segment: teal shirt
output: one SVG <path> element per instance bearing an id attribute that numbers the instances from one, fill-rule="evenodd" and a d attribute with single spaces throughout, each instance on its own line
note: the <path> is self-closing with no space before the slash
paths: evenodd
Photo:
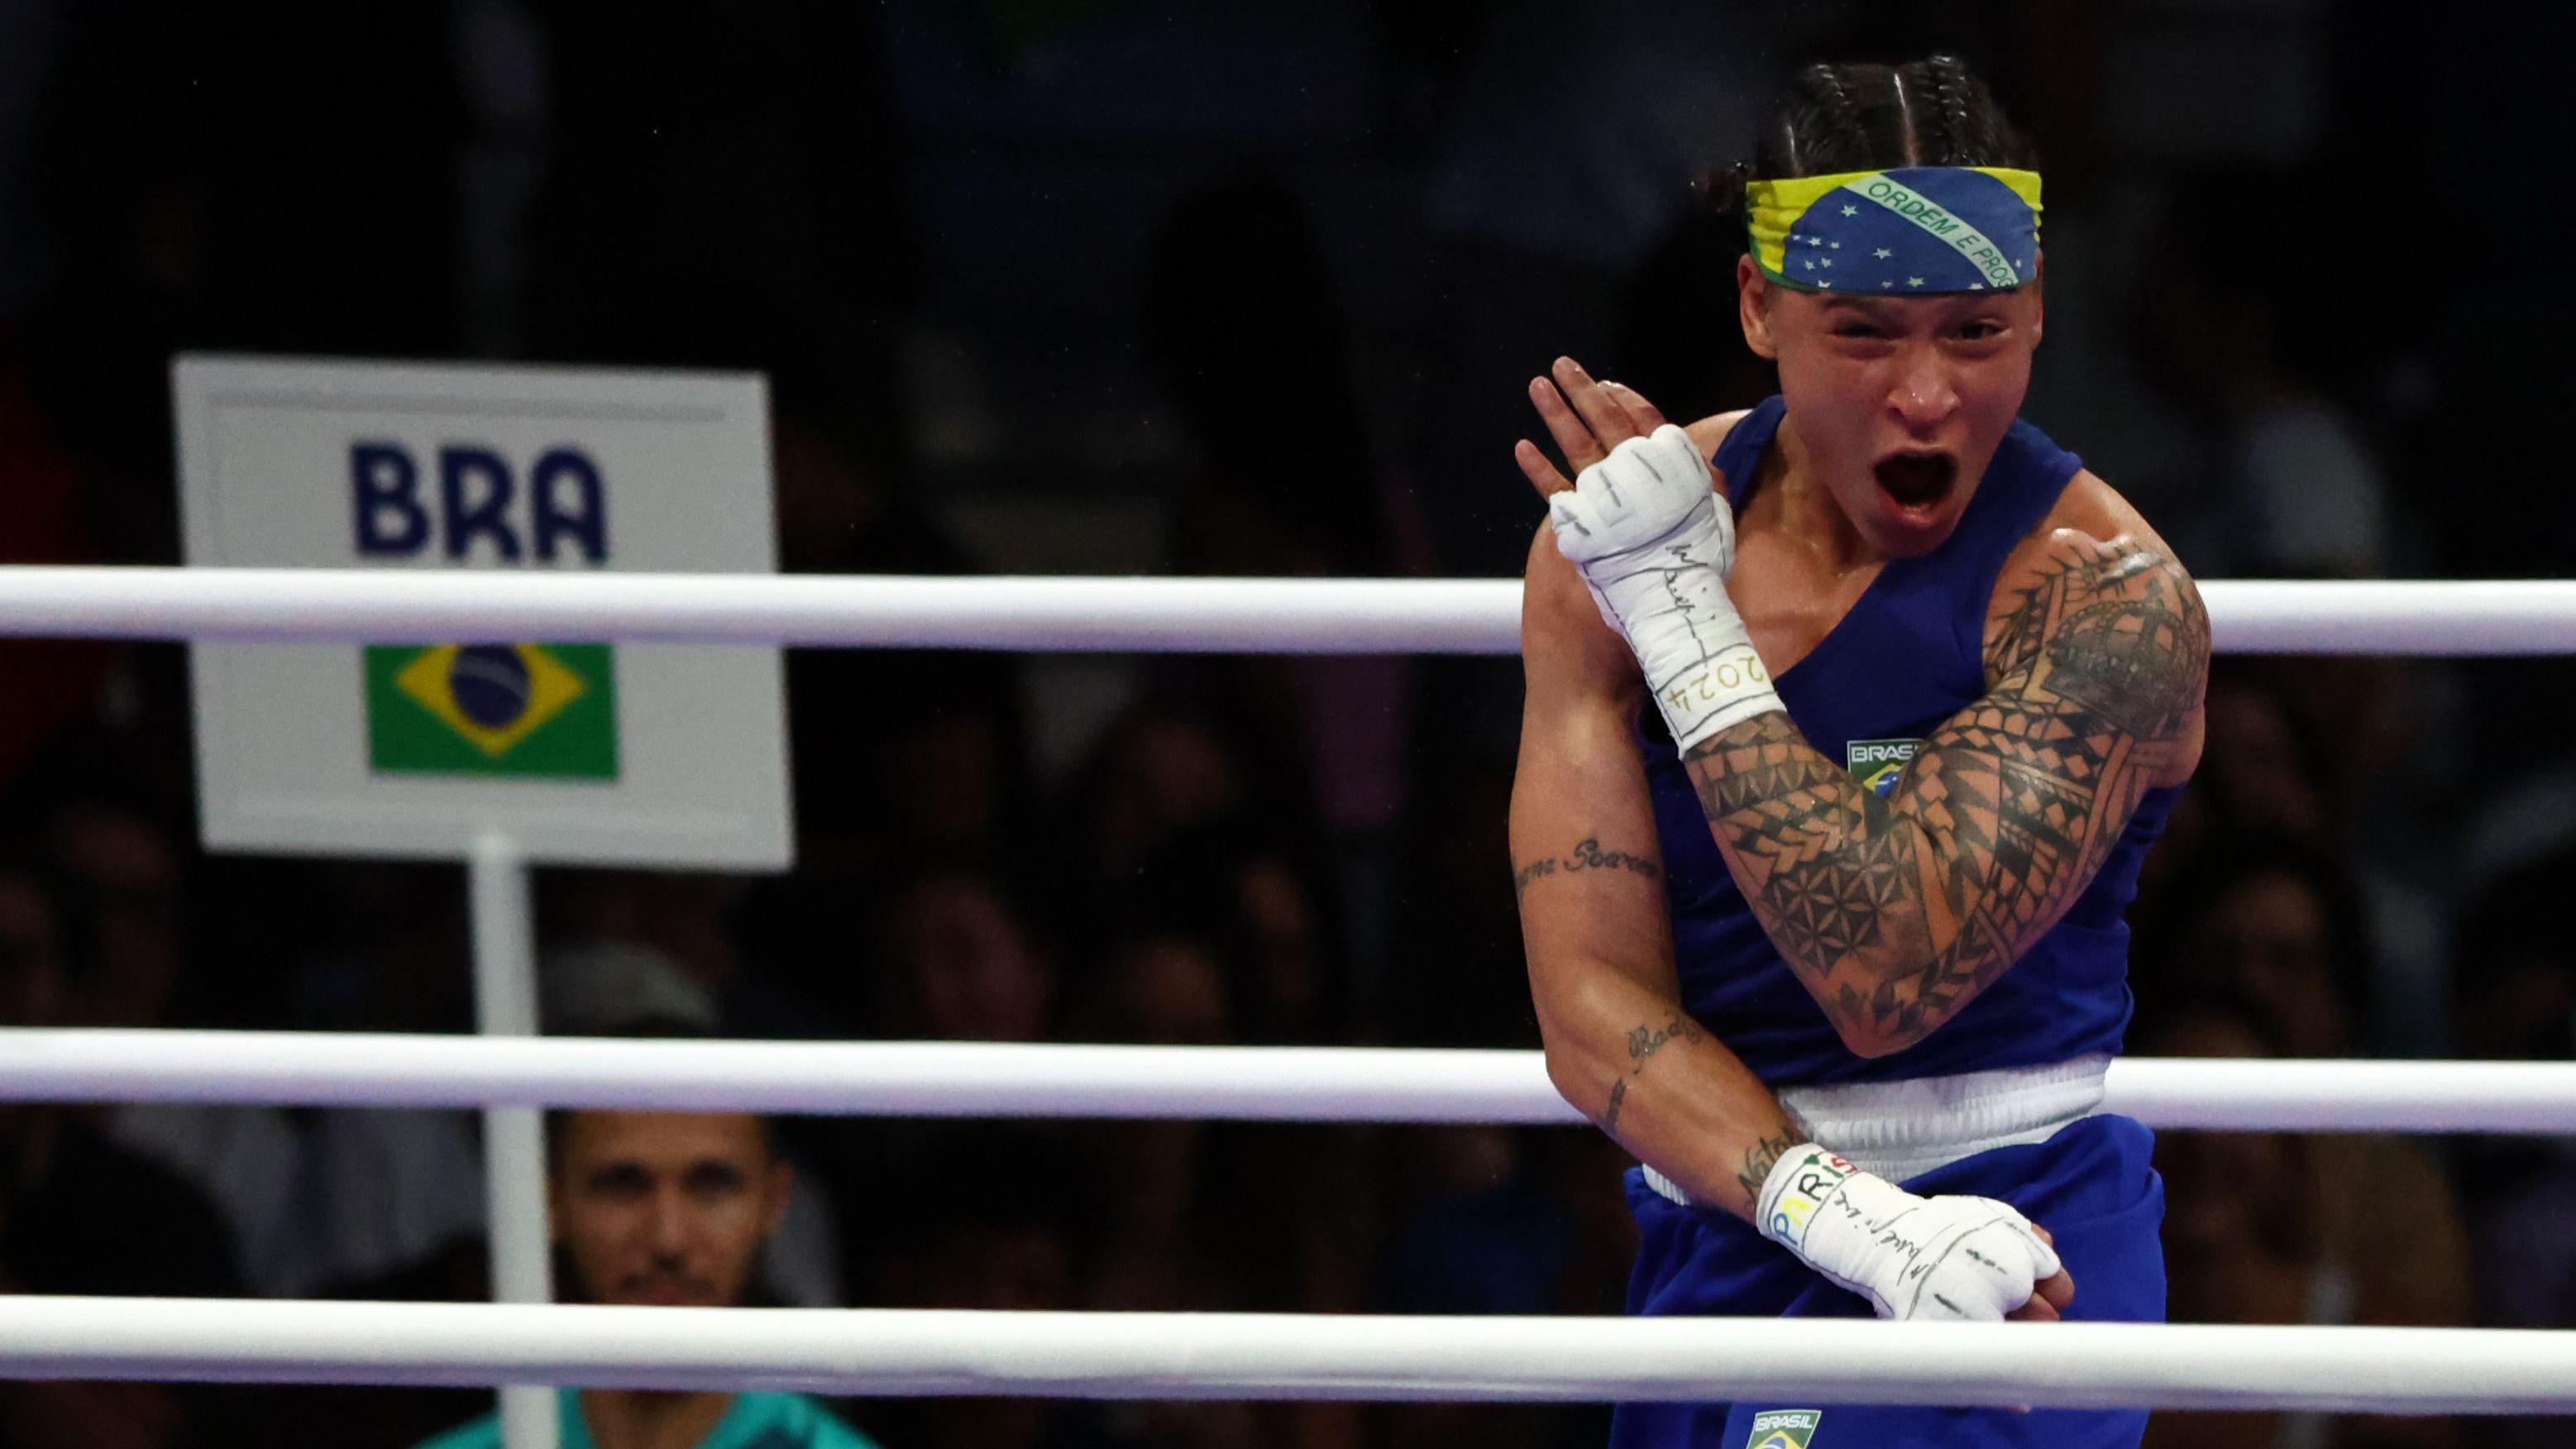
<path id="1" fill-rule="evenodd" d="M 812 1399 L 787 1393 L 746 1393 L 737 1396 L 727 1414 L 697 1449 L 878 1449 L 874 1442 L 841 1422 Z M 468 1423 L 422 1444 L 418 1449 L 497 1449 L 501 1442 L 497 1412 Z M 558 1390 L 561 1449 L 598 1449 L 581 1414 L 577 1389 Z"/>

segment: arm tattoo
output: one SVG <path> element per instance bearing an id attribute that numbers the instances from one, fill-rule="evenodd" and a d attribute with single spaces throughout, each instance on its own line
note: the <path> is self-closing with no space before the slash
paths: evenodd
<path id="1" fill-rule="evenodd" d="M 1515 871 L 1513 882 L 1516 899 L 1524 895 L 1530 886 L 1538 879 L 1553 875 L 1558 867 L 1555 858 L 1541 858 L 1522 866 Z"/>
<path id="2" fill-rule="evenodd" d="M 1765 1182 L 1780 1158 L 1798 1144 L 1796 1136 L 1785 1135 L 1758 1138 L 1756 1144 L 1746 1152 L 1738 1179 L 1748 1198 L 1758 1204 Z"/>
<path id="3" fill-rule="evenodd" d="M 1596 837 L 1586 837 L 1562 858 L 1547 857 L 1529 862 L 1515 870 L 1514 885 L 1516 898 L 1525 895 L 1531 885 L 1542 878 L 1591 870 L 1619 870 L 1638 874 L 1651 881 L 1662 880 L 1662 870 L 1654 860 L 1644 856 L 1602 847 Z"/>
<path id="4" fill-rule="evenodd" d="M 1694 1045 L 1706 1039 L 1705 1031 L 1687 1013 L 1677 1013 L 1662 1028 L 1642 1024 L 1630 1030 L 1627 1041 L 1627 1053 L 1632 1063 L 1630 1077 L 1642 1073 L 1650 1058 L 1676 1037 Z M 1614 1079 L 1609 1092 L 1607 1107 L 1600 1124 L 1605 1132 L 1614 1133 L 1629 1085 L 1626 1077 Z"/>
<path id="5" fill-rule="evenodd" d="M 1783 956 L 1846 1037 L 1901 1049 L 1938 1027 L 2028 948 L 2089 884 L 2149 785 L 2172 765 L 2202 696 L 2209 652 L 2207 620 L 2192 582 L 2171 560 L 2128 539 L 2058 543 L 2030 585 L 1996 607 L 1985 655 L 1990 690 L 1924 741 L 1896 791 L 1883 800 L 1811 747 L 1782 712 L 1755 717 L 1696 746 L 1686 761 L 1732 874 Z"/>
<path id="6" fill-rule="evenodd" d="M 1694 1044 L 1704 1039 L 1705 1034 L 1695 1021 L 1686 1014 L 1677 1014 L 1663 1027 L 1657 1030 L 1642 1024 L 1630 1031 L 1627 1043 L 1627 1052 L 1633 1064 L 1632 1074 L 1642 1071 L 1647 1061 L 1671 1040 L 1677 1037 Z"/>

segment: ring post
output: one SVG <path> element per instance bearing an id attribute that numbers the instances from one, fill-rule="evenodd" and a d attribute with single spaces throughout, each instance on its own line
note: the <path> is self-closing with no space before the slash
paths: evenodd
<path id="1" fill-rule="evenodd" d="M 478 1032 L 488 1036 L 533 1036 L 539 1034 L 528 862 L 510 838 L 494 832 L 477 838 L 468 860 Z M 488 1107 L 483 1110 L 488 1232 L 494 1300 L 502 1303 L 545 1304 L 553 1298 L 541 1110 L 533 1107 Z M 546 1385 L 508 1384 L 499 1389 L 503 1449 L 559 1449 L 554 1388 Z"/>

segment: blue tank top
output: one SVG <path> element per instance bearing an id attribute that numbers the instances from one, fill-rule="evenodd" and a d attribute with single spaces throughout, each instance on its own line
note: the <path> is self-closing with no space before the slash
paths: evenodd
<path id="1" fill-rule="evenodd" d="M 1767 936 L 1723 862 L 1686 772 L 1650 707 L 1639 722 L 1664 857 L 1682 1001 L 1691 1014 L 1772 1086 L 1903 1079 L 2049 1063 L 2118 1050 L 2132 1004 L 2126 978 L 2129 932 L 2124 917 L 2145 852 L 2160 831 L 2180 789 L 2150 789 L 2094 879 L 2058 924 L 1948 1022 L 1909 1049 L 1871 1060 L 1851 1053 Z M 1810 744 L 1886 794 L 1915 743 L 1985 691 L 1982 638 L 1995 583 L 2008 554 L 2045 518 L 2082 463 L 2026 422 L 2015 421 L 1949 538 L 1927 555 L 1889 560 L 1849 612 L 1808 655 L 1774 681 L 1788 713 Z M 1786 408 L 1776 395 L 1737 422 L 1712 460 L 1740 512 Z"/>

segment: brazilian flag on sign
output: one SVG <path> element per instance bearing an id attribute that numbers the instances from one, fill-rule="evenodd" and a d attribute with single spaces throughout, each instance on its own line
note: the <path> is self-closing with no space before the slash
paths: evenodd
<path id="1" fill-rule="evenodd" d="M 367 646 L 365 664 L 370 763 L 375 772 L 614 780 L 619 760 L 612 648 L 605 644 L 510 644 L 506 645 Z"/>

